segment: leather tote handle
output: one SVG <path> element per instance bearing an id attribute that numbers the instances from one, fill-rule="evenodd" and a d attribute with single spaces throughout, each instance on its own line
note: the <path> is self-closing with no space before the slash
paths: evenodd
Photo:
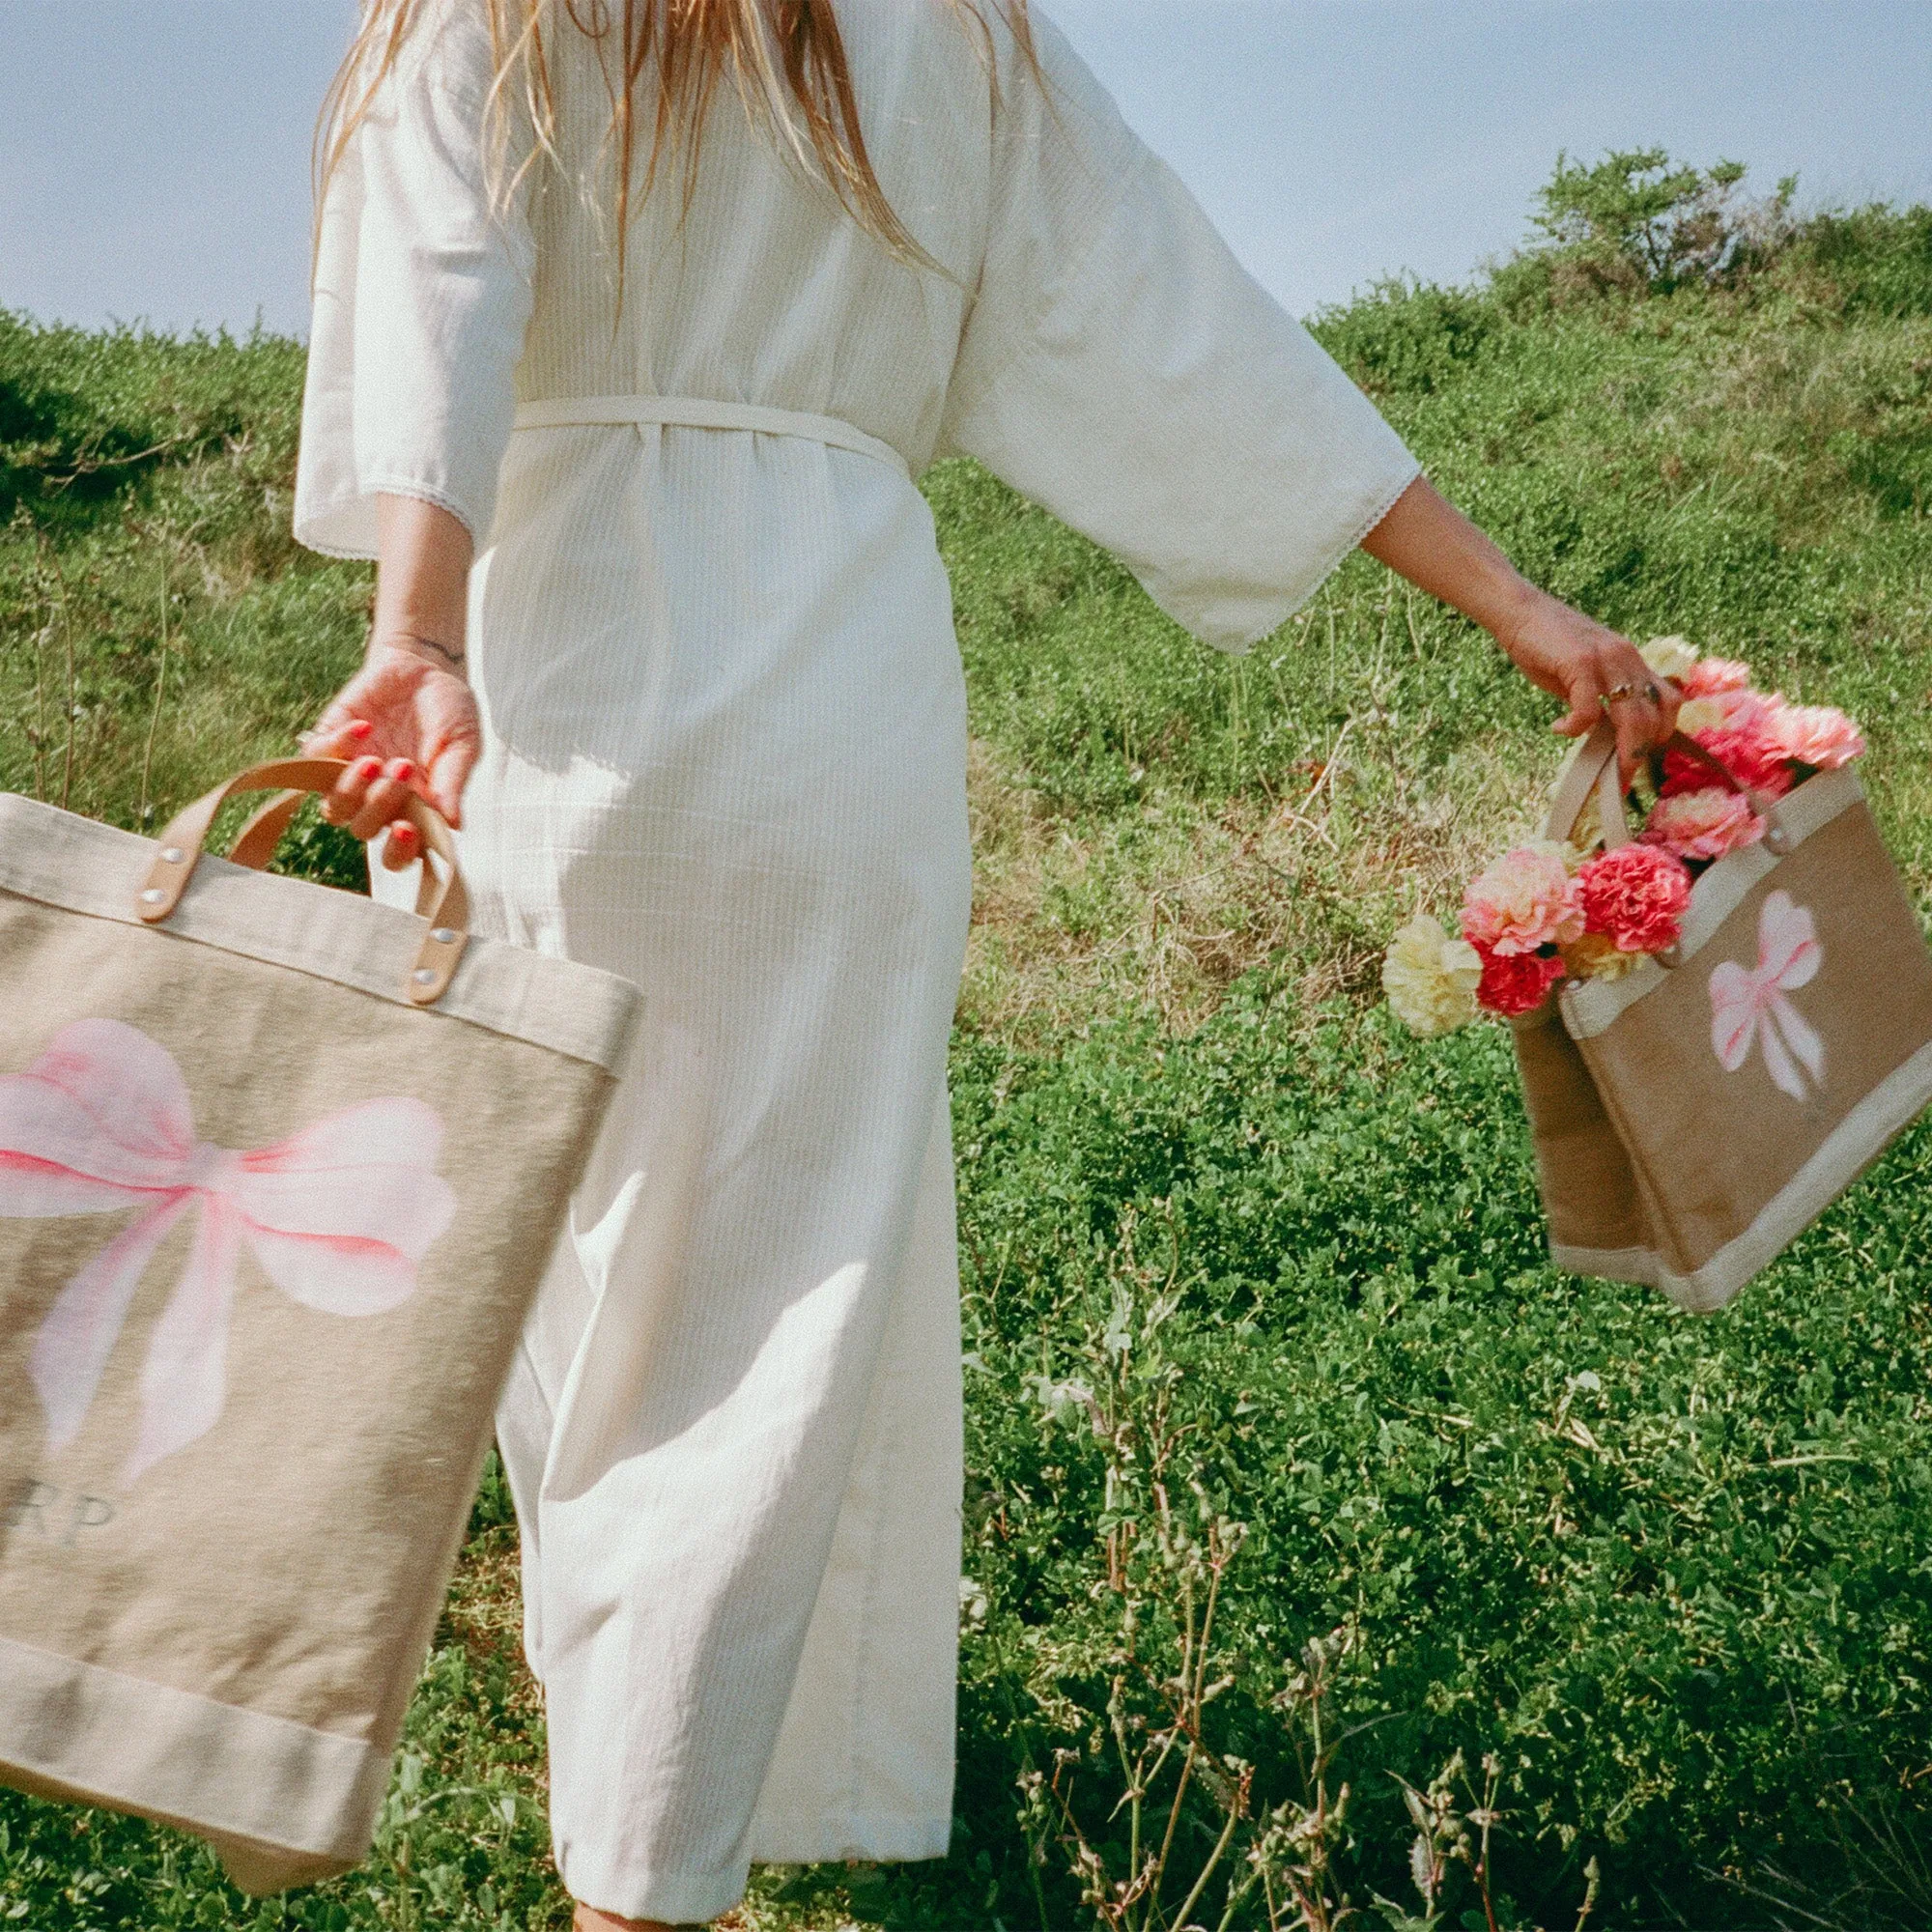
<path id="1" fill-rule="evenodd" d="M 1567 840 L 1593 791 L 1597 796 L 1605 848 L 1612 851 L 1631 841 L 1631 835 L 1617 765 L 1617 737 L 1614 724 L 1606 718 L 1582 741 L 1558 776 L 1543 836 L 1553 840 Z M 1675 732 L 1662 749 L 1681 753 L 1707 767 L 1723 785 L 1746 798 L 1755 814 L 1771 826 L 1776 825 L 1775 798 L 1741 781 L 1719 757 L 1683 732 Z"/>
<path id="2" fill-rule="evenodd" d="M 252 869 L 266 868 L 300 807 L 311 794 L 303 788 L 285 790 L 257 810 L 242 826 L 227 855 L 230 862 Z M 415 911 L 420 918 L 433 914 L 441 882 L 431 867 L 419 867 Z"/>
<path id="3" fill-rule="evenodd" d="M 235 843 L 234 861 L 257 868 L 267 864 L 303 797 L 331 790 L 347 763 L 330 759 L 274 760 L 247 769 L 186 807 L 160 832 L 156 857 L 136 895 L 135 910 L 142 923 L 156 923 L 170 917 L 185 891 L 219 809 L 233 796 L 252 791 L 292 787 L 252 815 Z M 404 811 L 425 841 L 416 909 L 430 925 L 404 983 L 405 997 L 415 1006 L 433 1005 L 446 990 L 467 944 L 470 907 L 445 820 L 418 797 L 411 794 Z M 432 853 L 443 863 L 444 874 L 439 880 L 429 862 Z"/>
<path id="4" fill-rule="evenodd" d="M 253 869 L 264 869 L 271 861 L 282 838 L 286 835 L 298 810 L 311 794 L 304 788 L 284 790 L 261 808 L 243 824 L 227 855 L 230 862 Z M 419 868 L 415 912 L 420 917 L 430 917 L 436 910 L 441 880 L 426 864 Z"/>

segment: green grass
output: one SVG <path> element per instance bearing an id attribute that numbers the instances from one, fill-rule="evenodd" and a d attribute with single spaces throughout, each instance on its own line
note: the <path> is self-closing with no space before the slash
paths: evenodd
<path id="1" fill-rule="evenodd" d="M 1932 1921 L 1932 1320 L 1925 1292 L 1932 1134 L 1919 1128 L 1721 1318 L 1691 1321 L 1646 1293 L 1562 1277 L 1546 1263 L 1506 1035 L 1490 1027 L 1430 1045 L 1401 1036 L 1374 1001 L 1385 936 L 1527 819 L 1557 756 L 1549 711 L 1478 635 L 1358 557 L 1245 662 L 1206 654 L 1162 618 L 1113 562 L 970 465 L 926 479 L 953 580 L 973 708 L 979 900 L 953 1060 L 970 1406 L 959 1812 L 953 1856 L 937 1866 L 760 1872 L 741 1926 L 1077 1927 L 1174 1817 L 1162 1893 L 1115 1910 L 1130 1932 L 1166 1926 L 1205 1868 L 1194 1921 L 1254 1928 L 1319 1852 L 1372 1927 L 1428 1921 L 1409 1870 L 1408 1785 L 1466 1817 L 1494 1758 L 1491 1885 L 1499 1926 L 1573 1926 L 1596 1866 L 1595 1926 L 1913 1926 Z M 1637 636 L 1676 630 L 1867 724 L 1866 781 L 1913 891 L 1932 890 L 1932 213 L 1869 211 L 1799 226 L 1715 281 L 1633 287 L 1573 251 L 1525 256 L 1470 290 L 1386 287 L 1320 327 L 1445 485 L 1541 580 Z M 283 749 L 356 654 L 367 573 L 302 555 L 285 536 L 301 358 L 288 343 L 74 334 L 5 318 L 0 339 L 0 782 L 138 826 L 248 759 Z M 185 1839 L 0 1794 L 0 1920 L 58 1932 L 153 1925 L 560 1927 L 568 1917 L 544 1852 L 541 1710 L 515 1648 L 514 1525 L 491 1483 L 424 1680 L 377 1858 L 351 1880 L 251 1907 Z M 1451 1858 L 1439 1925 L 1483 1924 L 1468 1861 Z M 1177 1703 L 1204 1747 L 1176 1804 L 1178 1752 L 1152 1763 Z M 295 863 L 347 884 L 354 854 L 314 825 Z M 1310 1831 L 1308 1803 L 1347 1782 L 1343 1822 Z"/>

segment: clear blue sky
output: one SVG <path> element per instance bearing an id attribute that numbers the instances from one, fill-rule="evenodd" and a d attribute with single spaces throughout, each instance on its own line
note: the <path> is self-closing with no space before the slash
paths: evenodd
<path id="1" fill-rule="evenodd" d="M 1662 144 L 1687 160 L 1744 159 L 1761 188 L 1796 171 L 1804 202 L 1932 198 L 1932 0 L 1063 0 L 1047 6 L 1121 99 L 1128 117 L 1191 185 L 1255 274 L 1297 313 L 1402 270 L 1453 280 L 1520 238 L 1529 198 L 1562 148 L 1591 157 L 1613 146 Z M 145 318 L 159 326 L 304 328 L 309 128 L 353 11 L 346 0 L 5 0 L 0 63 L 0 305 L 79 323 Z"/>

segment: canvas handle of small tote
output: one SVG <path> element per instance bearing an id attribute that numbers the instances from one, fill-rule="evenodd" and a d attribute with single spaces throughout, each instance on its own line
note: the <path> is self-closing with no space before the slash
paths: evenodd
<path id="1" fill-rule="evenodd" d="M 1617 740 L 1615 724 L 1607 718 L 1595 726 L 1560 774 L 1546 822 L 1544 837 L 1567 841 L 1593 791 L 1597 796 L 1605 849 L 1612 851 L 1631 841 L 1631 834 L 1617 761 Z M 1681 753 L 1707 767 L 1722 784 L 1746 798 L 1753 811 L 1769 825 L 1776 826 L 1775 798 L 1741 781 L 1717 755 L 1683 732 L 1675 732 L 1662 748 Z"/>
<path id="2" fill-rule="evenodd" d="M 166 920 L 180 904 L 220 808 L 235 795 L 274 788 L 280 794 L 253 814 L 239 836 L 230 855 L 234 862 L 257 869 L 266 866 L 305 796 L 331 790 L 347 765 L 332 759 L 292 759 L 267 762 L 242 772 L 184 809 L 159 834 L 156 858 L 136 895 L 135 911 L 145 923 Z M 415 1006 L 431 1006 L 446 991 L 469 939 L 469 903 L 445 820 L 413 793 L 403 809 L 425 843 L 415 910 L 428 926 L 404 984 L 405 997 Z M 440 878 L 430 862 L 432 853 L 443 866 Z"/>

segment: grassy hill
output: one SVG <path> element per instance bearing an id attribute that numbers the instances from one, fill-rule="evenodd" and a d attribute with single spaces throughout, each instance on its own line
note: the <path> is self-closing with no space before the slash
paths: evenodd
<path id="1" fill-rule="evenodd" d="M 1500 1927 L 1917 1926 L 1932 1921 L 1932 1326 L 1925 1290 L 1932 1134 L 1920 1128 L 1721 1318 L 1690 1321 L 1646 1292 L 1565 1278 L 1546 1262 L 1506 1035 L 1488 1026 L 1435 1044 L 1406 1039 L 1375 1004 L 1386 934 L 1526 821 L 1557 757 L 1548 705 L 1474 633 L 1359 556 L 1247 660 L 1218 660 L 1175 631 L 1114 563 L 977 469 L 952 464 L 925 478 L 954 586 L 975 722 L 976 923 L 953 1055 L 970 1406 L 959 1829 L 941 1866 L 761 1872 L 742 1927 L 1339 1926 L 1480 1926 Z M 1539 580 L 1638 637 L 1677 630 L 1866 724 L 1866 782 L 1912 890 L 1932 887 L 1932 210 L 1794 218 L 1727 183 L 1636 156 L 1552 182 L 1536 243 L 1469 289 L 1389 285 L 1321 320 L 1320 331 L 1448 488 Z M 79 333 L 0 317 L 0 782 L 128 825 L 152 824 L 228 769 L 284 748 L 357 655 L 368 574 L 299 553 L 287 534 L 302 354 L 289 342 Z M 161 1831 L 0 1795 L 0 1920 L 49 1932 L 181 1926 L 522 1928 L 568 1921 L 544 1852 L 540 1708 L 517 1652 L 513 1526 L 491 1480 L 416 1706 L 375 1861 L 351 1880 L 257 1906 L 225 1889 L 197 1847 Z M 355 853 L 312 822 L 289 863 L 350 885 Z M 1158 1891 L 1125 1885 L 1151 1851 L 1164 1853 Z"/>

